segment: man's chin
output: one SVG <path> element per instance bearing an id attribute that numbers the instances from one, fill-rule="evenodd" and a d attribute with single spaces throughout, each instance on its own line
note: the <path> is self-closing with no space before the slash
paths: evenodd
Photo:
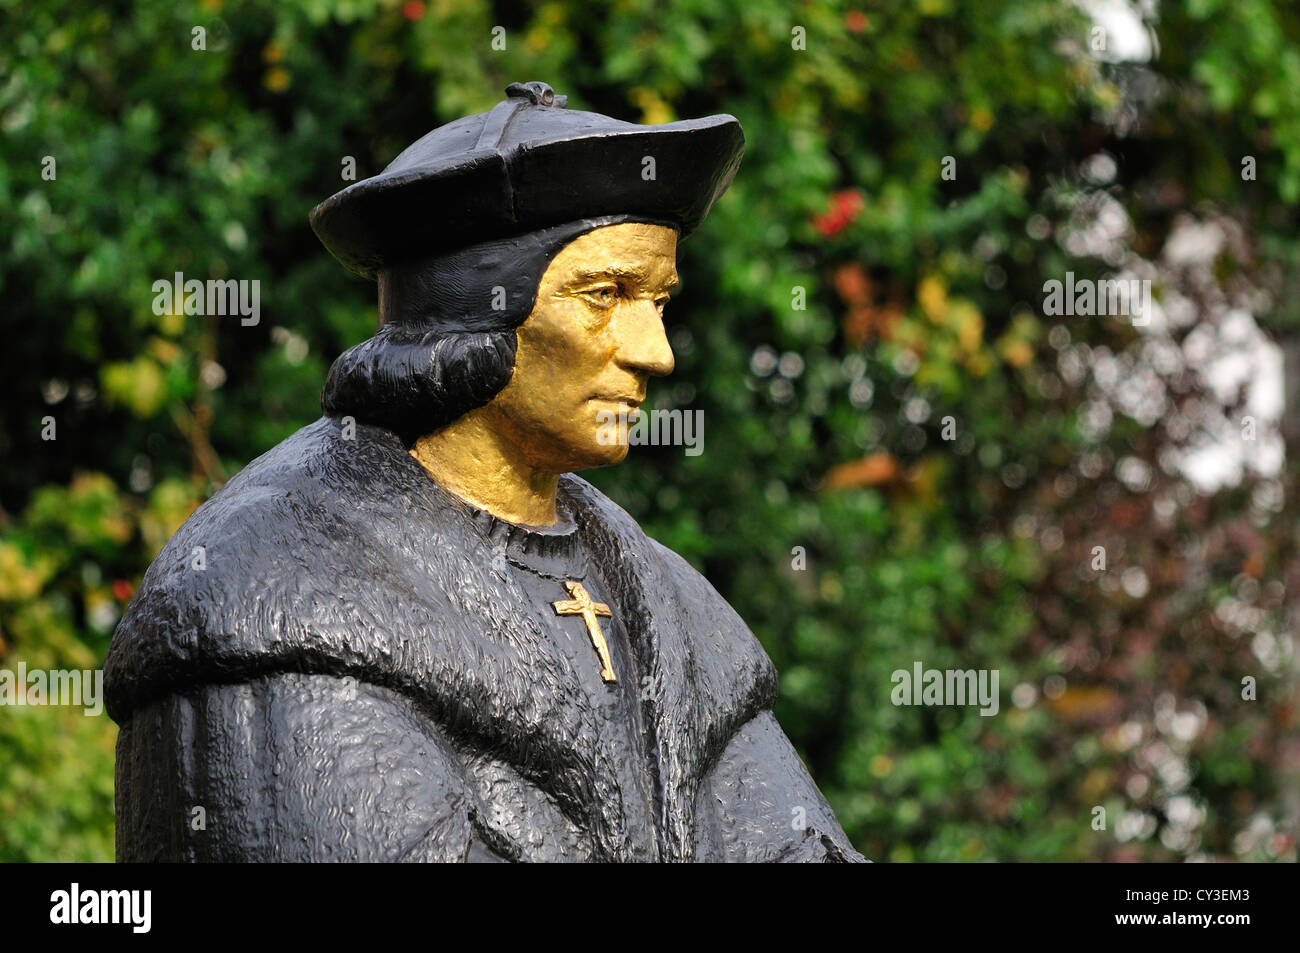
<path id="1" fill-rule="evenodd" d="M 587 448 L 580 455 L 575 454 L 567 470 L 571 472 L 588 469 L 592 469 L 611 466 L 622 462 L 627 457 L 629 450 L 627 443 L 615 443 L 607 445 L 600 445 Z"/>

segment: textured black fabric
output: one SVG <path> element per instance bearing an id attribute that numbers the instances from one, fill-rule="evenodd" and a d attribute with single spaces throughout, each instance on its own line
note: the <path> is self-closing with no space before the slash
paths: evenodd
<path id="1" fill-rule="evenodd" d="M 492 519 L 438 488 L 388 430 L 362 426 L 346 440 L 337 421 L 324 417 L 256 460 L 191 517 L 155 560 L 115 634 L 105 666 L 108 711 L 119 724 L 117 830 L 119 860 L 858 860 L 769 709 L 777 691 L 771 662 L 734 612 L 686 562 L 644 535 L 627 514 L 576 476 L 562 478 L 560 505 L 574 530 L 556 543 L 493 529 Z M 610 604 L 621 672 L 618 685 L 600 686 L 594 655 L 577 650 L 585 630 L 579 617 L 554 615 L 545 588 L 562 574 L 535 560 L 551 555 L 590 570 L 593 591 Z"/>

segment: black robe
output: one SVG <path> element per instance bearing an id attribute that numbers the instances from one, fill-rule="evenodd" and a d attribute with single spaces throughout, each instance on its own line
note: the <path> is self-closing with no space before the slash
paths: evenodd
<path id="1" fill-rule="evenodd" d="M 860 861 L 770 710 L 777 691 L 773 665 L 736 613 L 688 563 L 644 534 L 630 516 L 580 478 L 560 479 L 558 526 L 538 531 L 507 524 L 440 489 L 387 430 L 359 425 L 352 439 L 328 416 L 300 431 L 246 467 L 182 526 L 153 563 L 115 633 L 105 665 L 108 711 L 121 727 L 115 774 L 118 860 Z M 578 581 L 612 612 L 601 620 L 618 682 L 605 682 L 583 617 L 557 614 L 551 603 L 569 598 L 564 581 Z"/>

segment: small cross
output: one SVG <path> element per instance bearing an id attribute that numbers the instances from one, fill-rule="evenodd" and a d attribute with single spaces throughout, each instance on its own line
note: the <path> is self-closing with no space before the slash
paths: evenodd
<path id="1" fill-rule="evenodd" d="M 611 683 L 617 682 L 607 644 L 596 616 L 612 617 L 612 612 L 607 604 L 594 602 L 581 582 L 567 581 L 563 583 L 574 599 L 557 601 L 553 605 L 558 615 L 581 615 L 585 622 L 592 642 L 602 664 L 601 678 L 605 681 Z"/>

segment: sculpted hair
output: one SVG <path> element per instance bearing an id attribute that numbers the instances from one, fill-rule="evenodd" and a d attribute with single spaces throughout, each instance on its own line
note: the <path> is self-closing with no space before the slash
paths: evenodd
<path id="1" fill-rule="evenodd" d="M 458 332 L 385 325 L 371 338 L 345 351 L 332 365 L 322 392 L 322 407 L 327 416 L 346 416 L 393 431 L 409 444 L 423 434 L 444 427 L 470 410 L 488 403 L 508 383 L 513 371 L 516 346 L 515 328 L 491 332 Z"/>
<path id="2" fill-rule="evenodd" d="M 593 229 L 636 219 L 629 216 L 609 216 L 582 220 L 505 239 L 473 245 L 448 255 L 406 261 L 378 273 L 380 328 L 373 337 L 345 351 L 332 365 L 322 391 L 322 408 L 329 417 L 348 417 L 393 431 L 409 444 L 420 436 L 446 426 L 470 410 L 485 405 L 507 385 L 513 373 L 517 340 L 515 331 L 531 313 L 540 281 L 551 260 L 568 242 Z"/>

